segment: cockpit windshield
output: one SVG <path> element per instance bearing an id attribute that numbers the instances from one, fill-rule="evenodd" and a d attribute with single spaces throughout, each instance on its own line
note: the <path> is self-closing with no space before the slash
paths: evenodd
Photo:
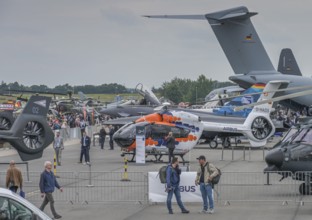
<path id="1" fill-rule="evenodd" d="M 299 135 L 299 128 L 294 127 L 290 129 L 289 129 L 288 133 L 283 137 L 282 142 L 284 143 L 289 142 L 294 138 L 295 138 L 298 133 Z"/>
<path id="2" fill-rule="evenodd" d="M 292 143 L 303 143 L 308 144 L 312 143 L 312 129 L 308 128 L 303 128 L 305 129 L 300 130 L 294 137 L 291 142 Z"/>

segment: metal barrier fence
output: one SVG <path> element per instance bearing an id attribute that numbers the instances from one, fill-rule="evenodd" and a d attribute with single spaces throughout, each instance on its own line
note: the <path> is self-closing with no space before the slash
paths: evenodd
<path id="1" fill-rule="evenodd" d="M 56 190 L 54 194 L 55 200 L 59 202 L 72 203 L 113 202 L 136 202 L 145 204 L 149 201 L 148 196 L 148 178 L 146 173 L 140 172 L 129 172 L 128 177 L 130 181 L 122 181 L 123 177 L 123 172 L 58 172 L 58 182 L 65 188 L 63 193 Z M 265 174 L 261 172 L 223 172 L 219 184 L 215 186 L 215 200 L 220 203 L 227 204 L 234 202 L 281 202 L 281 204 L 287 204 L 292 202 L 301 203 L 312 202 L 312 192 L 308 195 L 300 195 L 299 188 L 303 181 L 298 181 L 291 178 L 292 174 L 289 172 L 284 172 Z M 33 203 L 37 203 L 42 201 L 41 195 L 39 187 L 40 172 L 29 172 L 29 181 L 25 181 L 23 188 L 26 194 L 26 198 Z M 308 176 L 310 178 L 306 178 L 306 184 L 311 192 L 311 172 L 297 172 L 295 176 Z M 0 186 L 5 188 L 5 182 L 6 172 L 0 172 Z M 282 175 L 289 177 L 280 182 Z"/>
<path id="2" fill-rule="evenodd" d="M 57 181 L 64 187 L 64 191 L 62 193 L 57 190 L 55 191 L 54 196 L 55 201 L 69 203 L 81 203 L 104 202 L 130 202 L 147 203 L 148 199 L 148 179 L 146 173 L 136 172 L 128 172 L 128 179 L 131 181 L 122 181 L 123 177 L 123 173 L 121 172 L 66 172 L 58 172 L 57 175 L 58 176 Z M 25 181 L 23 185 L 23 190 L 26 194 L 26 199 L 34 203 L 42 202 L 41 193 L 39 187 L 40 176 L 41 172 L 30 172 L 30 181 Z M 5 187 L 5 181 L 6 173 L 1 171 L 0 176 L 0 183 L 1 187 Z"/>

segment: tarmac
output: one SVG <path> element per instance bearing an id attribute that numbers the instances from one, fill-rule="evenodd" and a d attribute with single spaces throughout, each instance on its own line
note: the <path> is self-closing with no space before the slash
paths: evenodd
<path id="1" fill-rule="evenodd" d="M 84 204 L 77 204 L 63 203 L 55 201 L 56 210 L 66 219 L 70 220 L 77 219 L 90 219 L 95 220 L 99 219 L 120 220 L 148 220 L 171 219 L 175 220 L 194 219 L 214 219 L 218 220 L 233 219 L 245 220 L 250 219 L 272 219 L 295 220 L 311 219 L 312 215 L 312 203 L 305 203 L 304 207 L 297 203 L 291 203 L 287 205 L 283 205 L 279 202 L 232 202 L 229 204 L 215 203 L 215 214 L 200 214 L 199 212 L 202 208 L 202 203 L 186 203 L 185 206 L 190 210 L 190 214 L 182 214 L 176 204 L 173 205 L 174 211 L 174 215 L 169 215 L 165 203 L 153 204 L 143 204 L 136 202 L 108 202 Z M 217 149 L 210 149 L 207 144 L 201 144 L 186 155 L 185 159 L 189 161 L 189 167 L 190 171 L 195 171 L 197 167 L 196 157 L 202 154 L 206 155 L 207 160 L 219 167 L 224 172 L 262 172 L 266 166 L 263 160 L 263 152 L 260 148 L 256 150 L 252 149 L 239 147 L 233 151 L 230 149 L 224 150 L 222 159 L 222 151 L 220 147 Z M 91 145 L 90 155 L 92 166 L 92 171 L 118 171 L 122 172 L 124 168 L 124 164 L 119 147 L 115 145 L 115 150 L 108 150 L 108 141 L 105 141 L 105 150 L 101 150 L 98 145 L 94 147 Z M 65 142 L 65 149 L 63 153 L 62 166 L 56 168 L 58 172 L 88 171 L 88 167 L 81 164 L 77 164 L 80 152 L 79 140 L 73 140 Z M 53 161 L 53 150 L 51 145 L 44 152 L 42 158 L 35 160 L 29 162 L 29 171 L 42 171 L 43 167 L 44 161 L 49 160 Z M 161 164 L 152 162 L 148 162 L 144 165 L 138 165 L 134 163 L 128 163 L 128 169 L 131 172 L 141 172 L 158 171 Z M 0 149 L 0 162 L 8 162 L 12 159 L 19 163 L 20 159 L 15 149 Z M 26 166 L 18 165 L 22 172 L 26 170 Z M 44 212 L 51 216 L 48 205 Z M 5 171 L 7 167 L 6 165 L 1 165 L 1 171 Z M 270 148 L 276 140 L 275 140 L 267 146 Z M 148 160 L 155 159 L 152 157 L 147 157 Z M 58 183 L 62 184 L 62 179 L 60 178 Z M 34 204 L 40 206 L 40 202 Z M 164 156 L 165 161 L 168 156 Z M 137 193 L 142 193 L 139 189 Z M 65 186 L 64 191 L 67 191 Z"/>

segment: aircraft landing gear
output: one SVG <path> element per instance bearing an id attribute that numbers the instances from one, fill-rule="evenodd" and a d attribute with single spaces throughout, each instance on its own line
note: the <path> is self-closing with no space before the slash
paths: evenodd
<path id="1" fill-rule="evenodd" d="M 301 183 L 303 184 L 300 184 L 299 189 L 300 194 L 303 195 L 311 195 L 312 193 L 311 188 L 312 190 L 312 184 L 309 185 L 305 183 Z"/>
<path id="2" fill-rule="evenodd" d="M 218 144 L 216 140 L 213 140 L 209 142 L 209 144 L 210 148 L 214 149 L 218 147 Z"/>
<path id="3" fill-rule="evenodd" d="M 225 148 L 229 148 L 231 145 L 230 138 L 228 137 L 224 138 L 222 140 L 222 146 Z"/>

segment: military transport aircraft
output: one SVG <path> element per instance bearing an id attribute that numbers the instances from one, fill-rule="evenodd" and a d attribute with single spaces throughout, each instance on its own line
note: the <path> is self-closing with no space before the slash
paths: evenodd
<path id="1" fill-rule="evenodd" d="M 266 83 L 273 80 L 286 80 L 290 82 L 288 87 L 294 87 L 312 85 L 312 78 L 302 76 L 298 74 L 283 74 L 275 70 L 250 19 L 250 18 L 258 13 L 253 12 L 249 12 L 247 8 L 243 6 L 229 9 L 203 15 L 146 15 L 143 17 L 153 18 L 176 19 L 188 19 L 207 20 L 211 26 L 236 76 L 231 76 L 228 78 L 243 88 L 248 88 L 254 84 L 259 83 Z M 312 105 L 312 99 L 308 96 L 303 96 L 299 97 L 283 100 L 281 104 L 286 105 L 292 108 L 297 108 L 302 109 L 303 107 Z M 290 94 L 291 92 L 286 91 L 285 94 Z"/>
<path id="2" fill-rule="evenodd" d="M 29 160 L 36 159 L 41 157 L 44 149 L 50 144 L 51 144 L 54 138 L 54 135 L 52 131 L 47 122 L 46 116 L 48 111 L 51 100 L 51 98 L 42 96 L 32 96 L 27 103 L 25 107 L 20 115 L 14 122 L 9 130 L 5 129 L 0 131 L 0 142 L 9 142 L 18 152 L 20 156 L 23 161 Z"/>
<path id="3" fill-rule="evenodd" d="M 268 138 L 274 134 L 275 128 L 270 118 L 270 113 L 272 109 L 272 102 L 269 104 L 267 100 L 274 98 L 275 91 L 288 85 L 288 82 L 282 81 L 272 81 L 267 84 L 257 102 L 266 102 L 253 108 L 250 114 L 243 121 L 233 117 L 215 116 L 208 120 L 202 119 L 197 115 L 188 112 L 172 110 L 170 111 L 164 111 L 141 117 L 121 127 L 113 136 L 115 142 L 127 153 L 132 152 L 135 154 L 136 142 L 136 126 L 144 126 L 146 129 L 146 138 L 145 145 L 147 154 L 162 155 L 167 152 L 164 139 L 164 135 L 171 131 L 175 134 L 177 146 L 174 153 L 181 156 L 185 154 L 196 145 L 203 132 L 201 131 L 215 132 L 223 134 L 240 135 L 245 135 L 249 140 L 252 146 L 262 146 L 266 144 Z M 105 122 L 108 124 L 114 124 L 114 120 Z M 122 120 L 127 120 L 124 118 L 122 119 L 117 119 L 118 123 Z"/>

